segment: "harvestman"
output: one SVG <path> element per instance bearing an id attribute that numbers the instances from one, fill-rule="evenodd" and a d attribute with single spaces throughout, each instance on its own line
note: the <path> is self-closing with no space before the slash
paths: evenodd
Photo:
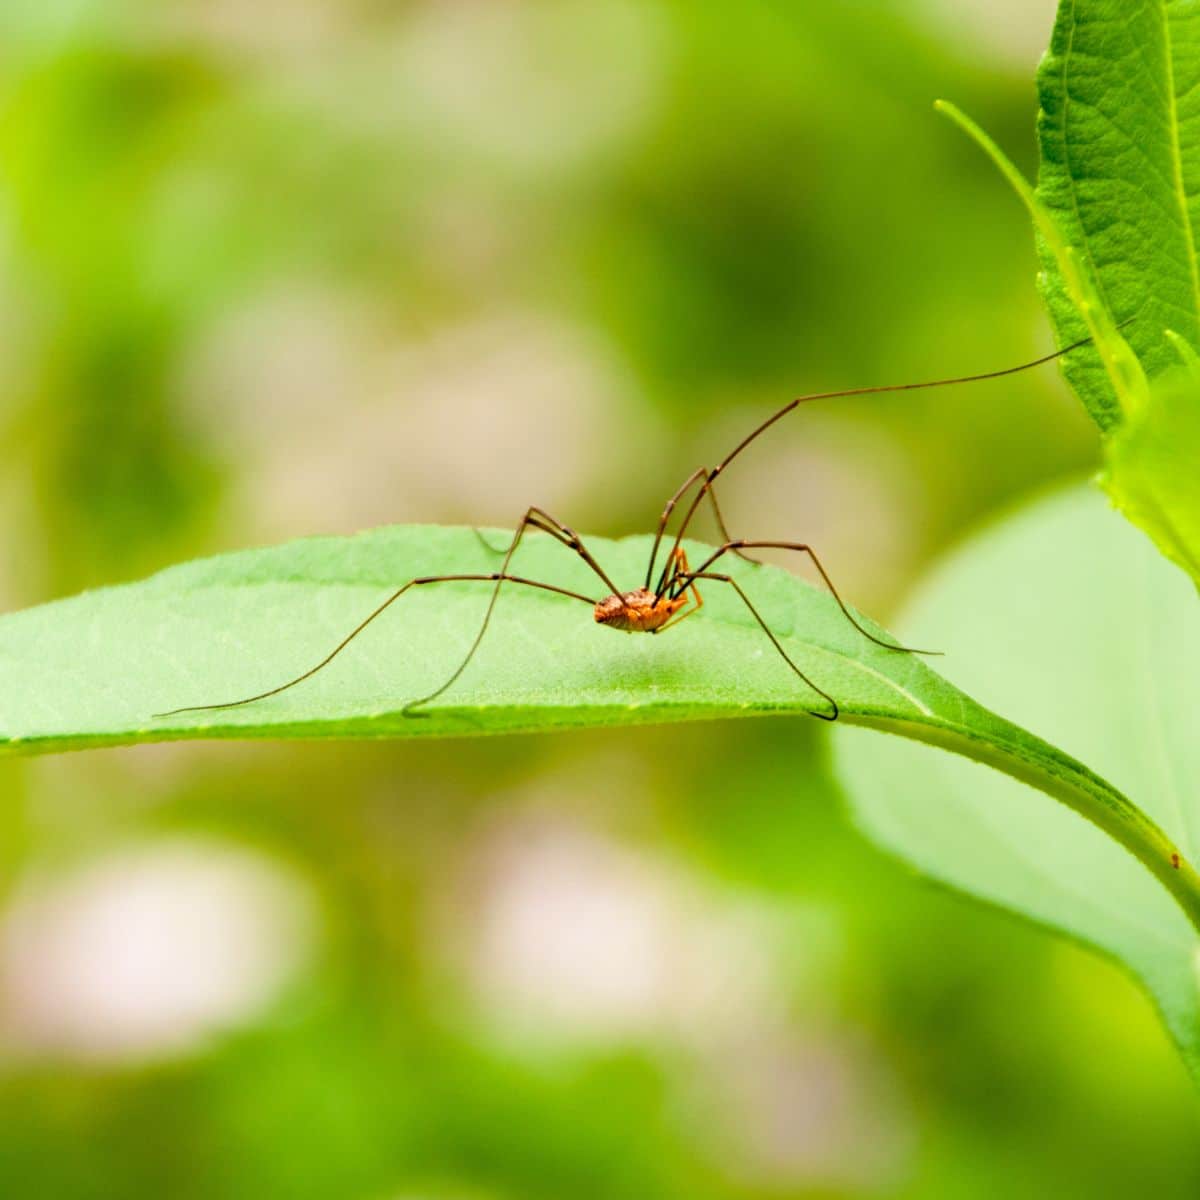
<path id="1" fill-rule="evenodd" d="M 474 656 L 488 628 L 501 586 L 505 582 L 531 587 L 575 599 L 591 606 L 596 623 L 627 632 L 662 633 L 701 609 L 703 601 L 696 582 L 720 582 L 733 588 L 786 664 L 805 685 L 829 704 L 830 712 L 811 711 L 811 715 L 831 722 L 839 717 L 837 700 L 812 681 L 787 653 L 739 583 L 731 576 L 711 569 L 729 553 L 756 562 L 743 552 L 749 549 L 774 549 L 806 554 L 846 618 L 867 639 L 890 650 L 907 653 L 930 653 L 882 640 L 861 625 L 843 601 L 815 552 L 805 543 L 731 538 L 715 495 L 714 482 L 751 443 L 799 405 L 808 401 L 933 388 L 995 379 L 1043 365 L 1092 341 L 1087 337 L 1057 351 L 1017 366 L 981 374 L 898 385 L 886 385 L 814 393 L 795 398 L 746 435 L 715 468 L 697 468 L 669 499 L 661 515 L 642 586 L 630 591 L 621 591 L 587 549 L 579 535 L 537 505 L 527 509 L 505 553 L 499 572 L 415 577 L 396 590 L 350 632 L 324 659 L 302 674 L 270 690 L 235 701 L 183 707 L 158 716 L 247 705 L 278 694 L 310 678 L 330 663 L 345 647 L 410 588 L 437 583 L 474 581 L 494 583 L 479 631 L 461 663 L 436 690 L 403 706 L 404 716 L 423 716 L 415 711 L 443 694 L 458 680 Z M 532 529 L 546 533 L 579 556 L 609 591 L 600 600 L 554 585 L 509 574 L 509 566 L 525 532 Z M 681 542 L 704 497 L 708 497 L 723 541 L 697 568 L 691 568 Z M 680 500 L 695 488 L 656 580 L 655 569 L 669 521 Z"/>

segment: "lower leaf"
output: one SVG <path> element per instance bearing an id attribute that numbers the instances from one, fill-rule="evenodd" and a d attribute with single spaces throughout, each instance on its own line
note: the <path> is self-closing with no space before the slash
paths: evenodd
<path id="1" fill-rule="evenodd" d="M 1195 713 L 1200 710 L 1200 634 L 1194 590 L 1141 536 L 1113 513 L 1096 490 L 1080 488 L 1038 503 L 968 543 L 932 580 L 903 626 L 912 638 L 938 636 L 954 658 L 956 676 L 987 702 L 1010 712 L 1100 769 L 1176 840 L 1185 858 L 1200 846 L 1200 740 L 1195 737 Z M 1007 777 L 901 739 L 867 741 L 857 730 L 835 730 L 837 766 L 859 823 L 875 840 L 931 876 L 1096 948 L 1126 966 L 1150 992 L 1194 1076 L 1200 1081 L 1200 987 L 1197 976 L 1198 934 L 1164 890 L 1113 841 L 1063 807 Z"/>

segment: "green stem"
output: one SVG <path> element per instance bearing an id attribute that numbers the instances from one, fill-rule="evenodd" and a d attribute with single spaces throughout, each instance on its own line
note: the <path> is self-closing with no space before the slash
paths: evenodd
<path id="1" fill-rule="evenodd" d="M 1126 418 L 1139 411 L 1148 398 L 1148 384 L 1142 367 L 1100 298 L 1098 290 L 1078 253 L 1063 234 L 1057 222 L 1019 170 L 979 125 L 949 101 L 935 101 L 935 109 L 948 117 L 973 139 L 999 169 L 1027 208 L 1036 229 L 1055 258 L 1068 294 L 1087 326 Z"/>

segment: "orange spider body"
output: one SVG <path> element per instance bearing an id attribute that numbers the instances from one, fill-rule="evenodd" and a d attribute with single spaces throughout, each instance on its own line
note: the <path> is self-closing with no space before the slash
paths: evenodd
<path id="1" fill-rule="evenodd" d="M 643 587 L 633 591 L 608 596 L 594 607 L 595 622 L 617 629 L 629 632 L 658 632 L 687 602 L 687 597 L 682 595 L 675 599 L 656 597 L 655 593 Z"/>
<path id="2" fill-rule="evenodd" d="M 693 581 L 689 590 L 672 598 L 668 589 L 662 596 L 645 587 L 628 592 L 609 595 L 594 606 L 594 618 L 597 623 L 628 632 L 643 632 L 656 633 L 697 610 L 704 603 Z M 672 556 L 671 578 L 676 578 L 689 570 L 686 555 L 680 547 Z"/>

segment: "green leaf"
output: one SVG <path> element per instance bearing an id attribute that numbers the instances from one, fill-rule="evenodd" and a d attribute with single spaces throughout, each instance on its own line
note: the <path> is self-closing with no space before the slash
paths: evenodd
<path id="1" fill-rule="evenodd" d="M 1038 74 L 1041 163 L 1037 194 L 1095 281 L 1104 306 L 1118 322 L 1134 318 L 1125 334 L 1151 379 L 1178 361 L 1163 332 L 1172 328 L 1194 347 L 1200 346 L 1200 262 L 1196 253 L 1200 212 L 1200 6 L 1180 0 L 1062 0 L 1049 51 Z M 1113 428 L 1122 417 L 1116 394 L 1096 350 L 1074 355 L 1064 370 L 1092 416 L 1104 431 Z M 1044 291 L 1060 338 L 1065 344 L 1088 334 L 1054 254 L 1047 253 Z"/>
<path id="2" fill-rule="evenodd" d="M 1129 792 L 1189 856 L 1200 846 L 1200 738 L 1196 738 L 1196 714 L 1200 709 L 1200 634 L 1194 589 L 1090 489 L 1079 488 L 1042 501 L 973 540 L 936 574 L 902 626 L 913 638 L 936 638 L 947 648 L 957 676 L 978 694 L 1097 766 Z M 1086 943 L 1123 963 L 1150 991 L 1193 1073 L 1200 1082 L 1200 995 L 1197 934 L 1165 892 L 1119 847 L 1064 808 L 1003 776 L 896 739 L 868 741 L 855 730 L 835 732 L 837 766 L 860 822 L 874 838 L 933 877 Z"/>
<path id="3" fill-rule="evenodd" d="M 1189 572 L 1200 586 L 1200 372 L 1194 368 L 1165 375 L 1153 388 L 1146 408 L 1121 425 L 1107 440 L 1104 485 L 1117 507 L 1134 523 L 1150 534 L 1161 552 Z"/>
<path id="4" fill-rule="evenodd" d="M 271 688 L 315 664 L 397 586 L 417 575 L 491 571 L 497 564 L 470 529 L 395 526 L 349 538 L 315 539 L 209 559 L 170 569 L 142 583 L 101 590 L 0 619 L 0 748 L 38 751 L 195 737 L 385 737 L 480 733 L 821 710 L 825 703 L 790 672 L 731 587 L 707 582 L 704 610 L 665 637 L 626 636 L 596 625 L 588 605 L 565 597 L 508 584 L 478 655 L 459 681 L 419 718 L 404 715 L 405 704 L 436 689 L 460 663 L 477 631 L 487 600 L 488 583 L 444 583 L 412 589 L 325 670 L 280 695 L 242 707 L 153 718 L 151 714 L 183 705 L 225 702 Z M 1033 783 L 1084 814 L 1130 848 L 1200 923 L 1200 879 L 1189 864 L 1170 865 L 1177 848 L 1121 794 L 1081 764 L 978 705 L 936 674 L 921 658 L 876 646 L 852 627 L 827 594 L 776 568 L 734 562 L 729 564 L 789 653 L 841 706 L 843 719 L 951 748 Z M 579 558 L 548 538 L 531 536 L 518 554 L 519 573 L 598 597 L 604 591 Z M 642 582 L 650 539 L 589 543 L 612 577 L 627 588 Z"/>

